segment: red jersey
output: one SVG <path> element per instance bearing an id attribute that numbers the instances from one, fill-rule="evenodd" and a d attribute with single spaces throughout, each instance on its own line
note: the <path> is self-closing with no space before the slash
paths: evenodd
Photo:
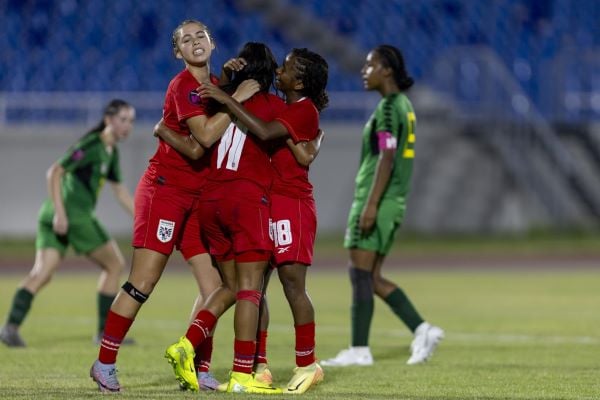
<path id="1" fill-rule="evenodd" d="M 160 138 L 157 151 L 150 160 L 150 164 L 145 175 L 152 181 L 156 181 L 162 184 L 176 186 L 193 191 L 198 191 L 204 183 L 204 179 L 208 172 L 210 156 L 206 155 L 197 160 L 192 160 L 181 154 L 167 143 Z M 165 125 L 172 130 L 183 136 L 189 136 L 191 132 L 185 120 L 195 116 L 207 115 L 206 102 L 201 99 L 196 90 L 201 85 L 189 70 L 185 69 L 172 79 L 167 89 L 163 111 L 163 117 Z M 214 84 L 218 84 L 217 78 L 211 75 L 211 80 Z"/>
<path id="2" fill-rule="evenodd" d="M 257 184 L 266 192 L 270 191 L 273 179 L 273 168 L 271 164 L 267 143 L 248 133 L 246 129 L 240 124 L 231 123 L 217 144 L 211 156 L 210 171 L 207 177 L 207 183 L 203 192 L 203 198 L 208 199 L 220 197 L 219 189 L 224 189 L 223 183 L 240 180 L 244 180 Z M 258 93 L 244 103 L 244 107 L 255 116 L 266 122 L 272 121 L 288 107 L 279 97 L 269 93 Z"/>
<path id="3" fill-rule="evenodd" d="M 288 146 L 283 141 L 282 145 L 276 147 L 272 155 L 271 159 L 275 172 L 272 190 L 273 193 L 295 198 L 312 197 L 312 186 L 308 178 L 308 168 L 301 165 L 297 162 Z M 295 143 L 302 141 L 311 141 L 317 137 L 319 126 L 319 115 L 318 111 L 311 100 L 306 97 L 294 103 L 288 105 L 287 109 L 275 119 L 287 128 L 288 132 Z"/>

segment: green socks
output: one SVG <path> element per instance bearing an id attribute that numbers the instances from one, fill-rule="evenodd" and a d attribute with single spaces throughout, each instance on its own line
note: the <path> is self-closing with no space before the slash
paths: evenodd
<path id="1" fill-rule="evenodd" d="M 408 327 L 413 332 L 424 321 L 416 310 L 411 302 L 406 295 L 400 288 L 397 288 L 389 294 L 384 300 L 392 310 Z"/>
<path id="2" fill-rule="evenodd" d="M 351 338 L 351 344 L 353 347 L 358 346 L 368 346 L 369 334 L 374 309 L 373 284 L 371 273 L 367 271 L 356 268 L 350 268 L 349 271 L 353 294 L 351 310 L 351 327 L 352 331 Z"/>
<path id="3" fill-rule="evenodd" d="M 13 300 L 9 314 L 7 322 L 15 325 L 20 326 L 27 315 L 31 306 L 32 301 L 34 296 L 31 292 L 24 288 L 19 288 L 14 295 Z"/>
<path id="4" fill-rule="evenodd" d="M 114 299 L 117 296 L 113 295 L 109 295 L 98 293 L 97 295 L 98 317 L 98 333 L 103 333 L 107 316 Z"/>

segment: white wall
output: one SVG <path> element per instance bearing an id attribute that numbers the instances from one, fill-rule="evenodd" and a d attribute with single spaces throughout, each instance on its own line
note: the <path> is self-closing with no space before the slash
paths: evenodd
<path id="1" fill-rule="evenodd" d="M 47 194 L 45 176 L 46 169 L 73 143 L 85 132 L 86 126 L 44 126 L 21 128 L 4 127 L 0 133 L 0 236 L 35 234 L 38 209 Z M 326 135 L 321 152 L 311 168 L 311 179 L 315 187 L 315 194 L 319 215 L 319 231 L 343 231 L 353 192 L 354 176 L 358 166 L 362 125 L 358 124 L 327 124 L 323 126 Z M 156 140 L 151 134 L 152 125 L 138 124 L 128 141 L 120 145 L 122 168 L 126 185 L 133 191 L 137 182 L 147 165 L 147 161 L 156 149 Z M 97 211 L 100 219 L 113 235 L 128 235 L 131 230 L 131 220 L 115 201 L 107 184 L 101 195 Z"/>

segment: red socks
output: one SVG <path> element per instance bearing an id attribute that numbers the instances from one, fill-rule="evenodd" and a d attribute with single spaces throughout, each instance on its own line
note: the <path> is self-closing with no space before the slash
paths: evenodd
<path id="1" fill-rule="evenodd" d="M 208 372 L 209 370 L 212 356 L 213 344 L 213 337 L 209 336 L 202 342 L 196 350 L 196 355 L 194 359 L 194 363 L 197 371 L 200 372 Z"/>
<path id="2" fill-rule="evenodd" d="M 216 325 L 217 319 L 212 313 L 207 310 L 202 309 L 198 313 L 195 319 L 189 327 L 186 333 L 186 338 L 190 341 L 194 348 L 198 348 L 199 346 L 205 339 L 209 337 L 215 325 Z"/>
<path id="3" fill-rule="evenodd" d="M 235 339 L 234 346 L 234 357 L 233 368 L 232 368 L 234 372 L 239 372 L 248 374 L 252 373 L 253 369 L 256 347 L 256 343 L 253 341 L 242 341 Z"/>
<path id="4" fill-rule="evenodd" d="M 124 317 L 110 310 L 107 315 L 105 327 L 101 341 L 101 345 L 98 358 L 101 363 L 106 364 L 113 364 L 115 363 L 120 346 L 128 331 L 133 322 L 133 320 Z"/>
<path id="5" fill-rule="evenodd" d="M 267 364 L 266 350 L 267 344 L 267 340 L 268 332 L 266 331 L 259 331 L 259 334 L 257 340 L 257 349 L 255 357 L 255 362 L 256 364 L 263 363 Z"/>
<path id="6" fill-rule="evenodd" d="M 296 362 L 297 366 L 302 367 L 307 366 L 315 362 L 315 325 L 314 321 L 306 324 L 295 326 L 296 342 L 295 348 L 296 352 Z"/>

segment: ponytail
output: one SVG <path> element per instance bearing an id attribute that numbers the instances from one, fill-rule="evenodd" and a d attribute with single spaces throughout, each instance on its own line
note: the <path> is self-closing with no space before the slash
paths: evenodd
<path id="1" fill-rule="evenodd" d="M 394 80 L 399 89 L 402 91 L 408 90 L 414 83 L 414 79 L 407 74 L 406 68 L 403 56 L 399 49 L 390 45 L 379 45 L 374 50 L 380 57 L 384 66 L 392 69 Z"/>

